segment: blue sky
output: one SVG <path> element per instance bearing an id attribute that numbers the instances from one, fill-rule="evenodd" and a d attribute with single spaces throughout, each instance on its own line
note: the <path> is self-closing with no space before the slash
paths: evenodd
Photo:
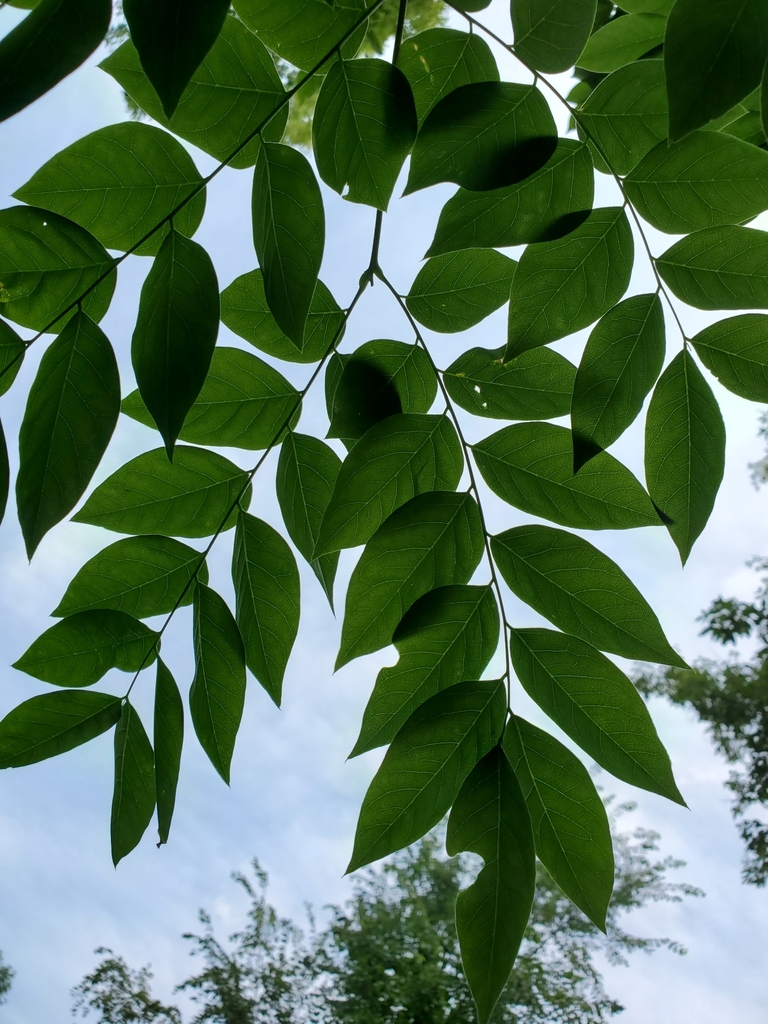
<path id="1" fill-rule="evenodd" d="M 257 855 L 271 876 L 271 897 L 282 912 L 301 918 L 305 900 L 319 907 L 345 898 L 349 883 L 343 879 L 360 801 L 380 756 L 374 753 L 346 763 L 377 668 L 393 660 L 392 649 L 331 674 L 339 629 L 311 572 L 302 567 L 303 619 L 287 677 L 284 709 L 278 712 L 255 684 L 250 687 L 229 790 L 222 784 L 190 736 L 186 749 L 171 844 L 158 852 L 150 836 L 114 871 L 109 856 L 108 823 L 112 778 L 111 737 L 104 737 L 59 759 L 0 776 L 0 948 L 18 973 L 10 1001 L 0 1011 L 3 1024 L 61 1024 L 70 1019 L 68 991 L 94 963 L 93 948 L 108 944 L 135 965 L 151 962 L 163 997 L 192 969 L 178 935 L 194 926 L 197 907 L 207 907 L 224 933 L 237 926 L 242 905 L 227 876 Z M 672 936 L 691 950 L 683 960 L 664 953 L 636 958 L 629 970 L 608 968 L 607 989 L 627 1005 L 624 1024 L 715 1024 L 764 1022 L 767 991 L 762 953 L 768 939 L 768 893 L 739 884 L 740 852 L 722 783 L 727 773 L 691 715 L 655 701 L 651 710 L 670 752 L 689 812 L 602 776 L 606 790 L 638 800 L 634 821 L 662 832 L 664 852 L 689 861 L 679 876 L 706 889 L 707 899 L 649 908 L 631 919 L 636 931 Z M 716 387 L 728 430 L 728 469 L 710 525 L 682 572 L 674 547 L 663 529 L 589 537 L 620 563 L 656 609 L 670 639 L 688 659 L 719 656 L 719 650 L 699 635 L 695 615 L 718 594 L 751 595 L 756 581 L 744 564 L 753 554 L 768 553 L 768 491 L 754 492 L 746 465 L 763 454 L 755 433 L 759 410 Z M 30 567 L 11 508 L 0 531 L 0 665 L 9 666 L 44 628 L 67 583 L 85 559 L 116 537 L 77 524 L 63 524 L 46 537 Z M 31 108 L 0 126 L 0 193 L 6 200 L 46 159 L 91 130 L 126 118 L 121 93 L 93 61 Z M 206 216 L 197 238 L 212 253 L 222 287 L 256 265 L 250 235 L 250 173 L 225 171 L 210 188 Z M 381 261 L 402 291 L 408 290 L 450 186 L 394 202 L 385 222 Z M 367 260 L 374 214 L 326 192 L 329 231 L 323 277 L 343 305 L 349 300 Z M 139 287 L 151 263 L 134 257 L 122 267 L 115 299 L 103 325 L 118 353 L 125 394 L 133 388 L 129 351 Z M 378 336 L 410 340 L 405 322 L 381 287 L 367 293 L 348 329 L 344 349 Z M 45 343 L 32 348 L 17 382 L 0 407 L 12 458 L 25 396 Z M 157 441 L 149 431 L 123 418 L 96 480 Z M 177 615 L 163 650 L 183 690 L 191 680 L 191 622 L 188 610 Z M 0 668 L 0 714 L 42 688 L 33 680 L 8 667 Z M 250 511 L 279 525 L 273 490 L 274 459 L 267 461 Z M 504 314 L 500 311 L 473 330 L 472 343 L 494 348 L 504 341 Z M 436 363 L 446 366 L 469 341 L 466 336 L 429 336 Z M 223 539 L 211 561 L 212 583 L 229 597 L 229 540 Z M 616 448 L 616 454 L 642 476 L 642 433 L 635 428 Z M 324 412 L 319 388 L 306 404 L 301 430 L 324 430 Z M 492 531 L 523 521 L 517 513 L 490 500 L 487 508 Z M 510 599 L 510 609 L 521 626 L 539 622 L 533 612 Z M 345 554 L 338 586 L 338 606 L 354 559 Z M 515 708 L 544 724 L 542 717 L 519 692 Z M 648 271 L 639 258 L 633 290 L 648 288 Z M 508 35 L 506 8 L 493 6 L 491 19 Z M 149 673 L 137 699 L 142 712 L 150 709 Z M 8 30 L 20 15 L 0 9 L 0 34 Z M 280 370 L 301 384 L 311 371 L 281 365 Z M 583 336 L 557 346 L 575 360 Z M 467 428 L 473 440 L 497 427 L 476 422 Z M 225 452 L 243 467 L 255 461 L 247 452 Z M 703 322 L 701 313 L 683 310 L 686 325 Z M 208 157 L 192 151 L 201 171 L 213 166 Z M 607 184 L 602 184 L 600 202 L 616 201 Z M 680 345 L 669 326 L 669 357 Z M 222 327 L 221 343 L 241 344 Z M 106 683 L 120 693 L 124 676 Z"/>

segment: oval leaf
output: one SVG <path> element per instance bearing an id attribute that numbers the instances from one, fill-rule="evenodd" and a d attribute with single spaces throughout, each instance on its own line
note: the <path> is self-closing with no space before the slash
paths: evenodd
<path id="1" fill-rule="evenodd" d="M 152 818 L 156 802 L 154 753 L 141 720 L 132 705 L 125 700 L 115 733 L 114 749 L 115 765 L 114 787 L 111 814 L 111 843 L 112 859 L 115 866 L 138 845 Z"/>
<path id="2" fill-rule="evenodd" d="M 516 53 L 530 66 L 545 73 L 557 73 L 569 70 L 575 63 L 587 43 L 593 28 L 597 7 L 597 0 L 516 0 L 512 5 L 512 20 Z"/>
<path id="3" fill-rule="evenodd" d="M 623 66 L 635 61 L 664 42 L 667 20 L 663 15 L 648 13 L 640 13 L 612 19 L 593 34 L 578 59 L 578 66 L 588 70 L 605 74 L 612 72 Z"/>
<path id="4" fill-rule="evenodd" d="M 764 403 L 768 402 L 768 316 L 757 314 L 745 314 L 740 316 L 727 318 L 702 330 L 691 340 L 696 352 L 704 364 L 727 389 L 748 400 Z"/>
<path id="5" fill-rule="evenodd" d="M 0 769 L 26 766 L 61 754 L 87 742 L 105 732 L 117 723 L 121 715 L 121 698 L 89 690 L 49 692 L 33 697 L 11 710 L 0 723 Z"/>
<path id="6" fill-rule="evenodd" d="M 657 270 L 676 296 L 696 308 L 708 310 L 768 308 L 768 233 L 740 226 L 720 226 L 697 231 L 677 242 L 656 259 Z"/>
<path id="7" fill-rule="evenodd" d="M 517 266 L 516 262 L 492 249 L 466 249 L 429 259 L 419 272 L 406 298 L 407 308 L 419 322 L 430 330 L 451 333 L 465 330 L 477 324 L 508 301 L 513 277 Z"/>

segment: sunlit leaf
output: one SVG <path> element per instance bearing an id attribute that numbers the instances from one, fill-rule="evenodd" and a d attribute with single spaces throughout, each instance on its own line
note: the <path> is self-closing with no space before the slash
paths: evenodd
<path id="1" fill-rule="evenodd" d="M 115 767 L 114 787 L 111 814 L 111 845 L 112 859 L 115 866 L 138 845 L 151 820 L 155 808 L 156 796 L 154 753 L 141 720 L 128 700 L 123 703 L 121 715 L 116 728 L 114 745 Z"/>
<path id="2" fill-rule="evenodd" d="M 159 844 L 167 843 L 174 810 L 183 742 L 184 718 L 182 698 L 175 680 L 163 660 L 158 657 L 153 720 L 154 725 L 155 774 Z"/>
<path id="3" fill-rule="evenodd" d="M 121 716 L 121 698 L 93 691 L 66 690 L 41 694 L 25 701 L 10 711 L 0 723 L 0 768 L 11 768 L 29 765 L 66 752 L 95 738 L 114 726 Z"/>
<path id="4" fill-rule="evenodd" d="M 517 263 L 492 249 L 477 248 L 458 251 L 428 259 L 417 275 L 406 298 L 408 309 L 420 323 L 431 330 L 452 333 L 466 330 L 480 322 L 508 301 Z"/>

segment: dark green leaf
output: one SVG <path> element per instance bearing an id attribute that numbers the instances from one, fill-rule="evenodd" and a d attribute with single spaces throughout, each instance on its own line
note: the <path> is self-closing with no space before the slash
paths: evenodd
<path id="1" fill-rule="evenodd" d="M 471 349 L 458 358 L 444 373 L 443 378 L 450 397 L 461 407 L 478 416 L 500 419 L 547 419 L 566 415 L 570 409 L 576 369 L 567 359 L 548 348 L 541 347 L 527 352 L 507 363 L 503 362 L 504 350 Z"/>
<path id="2" fill-rule="evenodd" d="M 526 525 L 509 530 L 491 539 L 493 556 L 506 582 L 518 597 L 559 628 L 593 644 L 598 648 L 625 657 L 682 667 L 686 664 L 670 646 L 652 609 L 621 569 L 609 558 L 585 540 L 575 535 L 546 526 Z"/>
<path id="3" fill-rule="evenodd" d="M 480 759 L 498 742 L 504 723 L 506 699 L 503 683 L 494 680 L 481 682 L 463 682 L 439 693 L 416 709 L 394 739 L 364 798 L 357 827 L 353 854 L 348 868 L 350 872 L 409 845 L 420 838 L 440 821 L 451 805 L 466 778 Z"/>
<path id="4" fill-rule="evenodd" d="M 156 801 L 155 764 L 152 747 L 137 712 L 126 699 L 115 733 L 114 749 L 115 757 L 115 773 L 111 817 L 111 843 L 112 859 L 115 866 L 138 845 L 152 818 Z"/>
<path id="5" fill-rule="evenodd" d="M 740 226 L 720 226 L 697 231 L 677 242 L 655 260 L 658 271 L 677 297 L 696 308 L 708 310 L 768 308 L 768 233 Z"/>
<path id="6" fill-rule="evenodd" d="M 111 0 L 43 0 L 34 11 L 0 41 L 0 121 L 7 119 L 41 96 L 82 64 L 103 40 L 109 27 L 112 10 Z"/>
<path id="7" fill-rule="evenodd" d="M 569 430 L 549 423 L 535 422 L 507 426 L 472 447 L 482 477 L 494 493 L 510 504 L 530 514 L 576 529 L 627 529 L 661 524 L 659 517 L 643 487 L 630 471 L 606 452 L 598 453 L 578 474 L 574 475 L 572 438 Z"/>
<path id="8" fill-rule="evenodd" d="M 477 248 L 448 253 L 429 259 L 420 270 L 406 298 L 408 309 L 419 322 L 431 330 L 452 333 L 465 330 L 477 324 L 508 301 L 517 263 L 492 249 Z"/>
<path id="9" fill-rule="evenodd" d="M 191 583 L 195 578 L 205 584 L 208 580 L 208 570 L 201 553 L 172 538 L 157 536 L 129 538 L 115 542 L 92 557 L 76 574 L 52 615 L 63 616 L 97 608 L 117 610 L 141 618 L 168 613 L 180 602 L 183 606 L 192 602 L 193 592 Z"/>
<path id="10" fill-rule="evenodd" d="M 668 20 L 663 15 L 643 13 L 613 19 L 593 34 L 577 61 L 579 66 L 594 72 L 607 73 L 612 72 L 636 60 L 663 43 Z"/>
<path id="11" fill-rule="evenodd" d="M 413 712 L 432 696 L 460 682 L 479 678 L 497 649 L 499 634 L 499 615 L 491 586 L 447 586 L 431 591 L 418 600 L 407 612 L 394 634 L 393 641 L 399 655 L 397 665 L 381 669 L 364 714 L 359 737 L 350 757 L 391 742 Z"/>
<path id="12" fill-rule="evenodd" d="M 88 690 L 48 692 L 34 697 L 13 708 L 0 723 L 0 769 L 21 767 L 59 755 L 91 740 L 114 726 L 121 716 L 121 698 Z"/>
<path id="13" fill-rule="evenodd" d="M 531 819 L 518 781 L 502 748 L 497 746 L 476 765 L 462 786 L 448 820 L 445 849 L 452 856 L 467 850 L 483 857 L 483 867 L 474 882 L 457 896 L 456 925 L 464 971 L 476 1005 L 479 1024 L 487 1024 L 509 977 L 528 924 L 536 884 L 536 865 Z"/>
<path id="14" fill-rule="evenodd" d="M 76 687 L 90 686 L 102 678 L 109 670 L 116 668 L 126 672 L 136 672 L 152 663 L 159 648 L 159 635 L 139 621 L 124 612 L 112 610 L 91 610 L 71 615 L 56 623 L 35 640 L 13 667 L 34 677 L 57 686 Z"/>
<path id="15" fill-rule="evenodd" d="M 691 340 L 696 352 L 704 364 L 726 388 L 743 398 L 762 403 L 768 403 L 768 316 L 757 314 L 746 314 L 727 318 L 702 330 Z"/>
<path id="16" fill-rule="evenodd" d="M 447 415 L 402 415 L 391 416 L 374 425 L 356 444 L 342 466 L 321 525 L 315 555 L 327 554 L 332 551 L 367 543 L 388 516 L 415 496 L 433 490 L 452 491 L 459 485 L 464 466 L 461 445 L 455 429 Z"/>
<path id="17" fill-rule="evenodd" d="M 354 26 L 369 5 L 369 0 L 347 0 L 342 4 L 330 4 L 323 0 L 282 0 L 277 4 L 272 0 L 236 0 L 234 5 L 237 15 L 270 49 L 295 66 L 304 70 L 311 70 Z M 363 27 L 361 34 L 355 33 L 341 49 L 342 56 L 351 57 L 355 55 L 365 31 Z"/>
<path id="18" fill-rule="evenodd" d="M 426 256 L 433 256 L 474 247 L 503 247 L 549 240 L 569 233 L 592 208 L 594 193 L 594 177 L 592 160 L 586 146 L 570 139 L 558 139 L 556 150 L 542 168 L 518 183 L 484 192 L 460 189 L 443 207 L 434 238 Z"/>
<path id="19" fill-rule="evenodd" d="M 604 805 L 588 771 L 576 756 L 554 737 L 514 715 L 507 725 L 504 738 L 504 749 L 520 784 L 530 815 L 537 855 L 561 889 L 599 928 L 605 930 L 606 914 L 614 883 L 614 861 L 609 823 Z"/>
<path id="20" fill-rule="evenodd" d="M 514 31 L 515 53 L 532 68 L 548 73 L 556 73 L 569 70 L 575 63 L 587 43 L 593 28 L 597 6 L 596 0 L 516 0 L 512 5 L 512 22 Z"/>
<path id="21" fill-rule="evenodd" d="M 63 312 L 82 298 L 81 309 L 95 321 L 100 321 L 108 309 L 116 283 L 116 272 L 110 273 L 113 261 L 101 244 L 85 230 L 54 213 L 30 207 L 17 206 L 0 211 L 0 312 L 10 319 L 35 331 L 49 330 L 57 334 L 74 313 L 74 307 L 67 315 Z M 84 293 L 106 274 L 106 278 L 84 297 Z"/>
<path id="22" fill-rule="evenodd" d="M 288 146 L 265 143 L 260 149 L 255 168 L 252 208 L 254 245 L 263 274 L 266 301 L 280 329 L 300 349 L 304 343 L 306 322 L 322 259 L 325 235 L 325 223 L 322 199 L 314 173 L 306 157 Z"/>
<path id="23" fill-rule="evenodd" d="M 485 82 L 461 86 L 439 101 L 429 114 L 420 129 L 412 155 L 406 195 L 443 181 L 452 181 L 471 190 L 495 189 L 521 181 L 544 165 L 556 148 L 556 128 L 548 104 L 537 87 L 505 82 Z"/>
<path id="24" fill-rule="evenodd" d="M 110 342 L 97 325 L 84 313 L 77 313 L 44 354 L 30 391 L 19 436 L 20 464 L 16 485 L 18 513 L 28 555 L 30 559 L 45 534 L 71 511 L 80 499 L 98 466 L 110 440 L 119 416 L 120 384 L 117 363 Z"/>
<path id="25" fill-rule="evenodd" d="M 246 670 L 243 643 L 238 627 L 226 603 L 217 593 L 206 586 L 198 585 L 195 592 L 194 621 L 195 673 L 189 696 L 190 713 L 195 732 L 202 747 L 216 770 L 228 785 L 230 780 L 230 768 L 237 734 L 243 714 L 246 686 Z"/>
<path id="26" fill-rule="evenodd" d="M 437 587 L 468 582 L 482 557 L 483 535 L 480 513 L 474 499 L 467 493 L 430 492 L 414 498 L 391 515 L 368 543 L 352 575 L 348 589 L 340 649 L 336 665 L 337 669 L 357 657 L 380 649 L 390 643 L 396 628 L 406 611 L 423 595 Z"/>
<path id="27" fill-rule="evenodd" d="M 9 489 L 10 470 L 8 456 L 7 446 L 4 431 L 0 421 L 0 523 L 3 520 L 7 504 Z"/>
<path id="28" fill-rule="evenodd" d="M 108 249 L 129 250 L 152 230 L 202 183 L 201 177 L 185 148 L 169 134 L 146 124 L 129 121 L 103 128 L 84 137 L 60 152 L 45 164 L 13 196 L 19 200 L 67 217 L 89 231 Z M 203 189 L 174 216 L 174 228 L 185 235 L 192 236 L 201 222 L 205 205 L 205 193 Z M 166 225 L 136 251 L 143 255 L 155 255 L 169 229 Z"/>
<path id="29" fill-rule="evenodd" d="M 619 300 L 627 289 L 632 271 L 634 248 L 631 229 L 623 208 L 616 207 L 595 209 L 582 224 L 563 239 L 530 245 L 522 254 L 513 283 L 513 298 L 510 304 L 508 344 L 504 360 L 509 360 L 527 350 L 556 340 L 590 325 Z"/>
<path id="30" fill-rule="evenodd" d="M 312 122 L 313 148 L 319 174 L 325 183 L 350 201 L 370 205 L 380 210 L 386 210 L 402 166 L 416 138 L 416 113 L 409 83 L 402 71 L 383 60 L 374 58 L 333 62 L 321 86 Z"/>
<path id="31" fill-rule="evenodd" d="M 234 504 L 248 508 L 251 492 L 245 472 L 217 453 L 193 447 L 177 446 L 173 464 L 169 463 L 164 449 L 157 449 L 143 454 L 125 464 L 96 489 L 73 520 L 129 534 L 164 534 L 187 537 L 204 537 L 212 535 L 220 528 L 229 529 L 235 524 Z"/>
<path id="32" fill-rule="evenodd" d="M 631 424 L 639 414 L 646 396 L 656 381 L 663 365 L 665 349 L 665 331 L 663 309 L 657 294 L 643 294 L 625 299 L 606 313 L 591 333 L 583 354 L 576 376 L 571 413 L 573 436 L 574 466 L 577 470 L 600 450 L 609 447 Z"/>
<path id="33" fill-rule="evenodd" d="M 674 780 L 668 754 L 658 736 L 647 708 L 634 685 L 613 663 L 588 643 L 575 637 L 545 629 L 512 630 L 511 651 L 515 671 L 526 691 L 560 728 L 602 767 L 624 781 L 684 805 Z"/>
<path id="34" fill-rule="evenodd" d="M 679 353 L 665 370 L 652 395 L 646 422 L 645 467 L 649 493 L 660 512 L 685 564 L 695 541 L 702 532 L 711 513 L 724 472 L 725 456 L 725 428 L 718 404 L 708 384 L 686 349 Z"/>
<path id="35" fill-rule="evenodd" d="M 9 325 L 0 319 L 0 396 L 6 393 L 12 385 L 21 367 L 26 349 L 23 341 Z"/>
<path id="36" fill-rule="evenodd" d="M 167 843 L 174 810 L 183 742 L 184 724 L 184 715 L 182 699 L 177 685 L 167 666 L 158 657 L 155 692 L 154 715 L 155 776 L 159 841 L 161 845 Z"/>
<path id="37" fill-rule="evenodd" d="M 242 511 L 238 518 L 233 556 L 232 571 L 237 603 L 237 621 L 243 640 L 247 666 L 276 704 L 280 706 L 285 669 L 298 631 L 300 612 L 300 584 L 298 570 L 293 553 L 285 541 L 270 525 Z"/>

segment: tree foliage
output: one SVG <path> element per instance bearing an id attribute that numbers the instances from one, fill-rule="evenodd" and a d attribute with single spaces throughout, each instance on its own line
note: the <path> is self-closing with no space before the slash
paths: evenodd
<path id="1" fill-rule="evenodd" d="M 757 0 L 642 2 L 513 0 L 511 43 L 456 5 L 454 28 L 441 25 L 442 5 L 378 0 L 257 0 L 187 5 L 133 1 L 125 7 L 129 34 L 100 65 L 159 126 L 128 124 L 96 131 L 53 157 L 14 194 L 23 204 L 0 211 L 1 381 L 8 388 L 28 347 L 53 334 L 29 395 L 19 438 L 18 513 L 29 555 L 63 516 L 144 541 L 113 570 L 19 658 L 17 667 L 59 688 L 27 699 L 0 723 L 0 767 L 18 766 L 58 754 L 116 726 L 113 856 L 116 862 L 139 843 L 158 800 L 161 841 L 169 837 L 184 722 L 171 669 L 157 659 L 165 623 L 192 598 L 196 672 L 186 714 L 216 770 L 228 781 L 249 670 L 277 704 L 302 602 L 295 552 L 278 531 L 247 511 L 270 451 L 285 440 L 277 491 L 286 532 L 332 599 L 337 552 L 365 543 L 345 597 L 338 666 L 395 643 L 408 663 L 408 700 L 393 707 L 374 688 L 376 727 L 366 732 L 367 747 L 391 743 L 362 808 L 351 866 L 359 867 L 423 836 L 451 807 L 455 847 L 488 854 L 485 871 L 459 902 L 459 939 L 482 1023 L 488 1020 L 525 928 L 537 858 L 572 898 L 601 924 L 611 890 L 608 824 L 572 752 L 513 713 L 513 673 L 555 721 L 572 723 L 571 739 L 620 777 L 683 802 L 650 718 L 607 653 L 685 669 L 650 607 L 618 565 L 572 529 L 666 528 L 684 563 L 711 513 L 724 470 L 725 431 L 709 374 L 742 398 L 768 401 L 768 305 L 768 233 L 746 225 L 766 204 L 766 137 L 760 97 L 768 43 L 765 6 Z M 80 5 L 43 0 L 1 43 L 0 117 L 12 116 L 80 64 L 107 32 L 109 0 Z M 130 354 L 138 391 L 120 384 L 123 414 L 157 428 L 155 446 L 88 491 L 118 418 L 118 383 L 111 343 L 100 327 L 124 260 L 145 253 L 153 260 L 137 312 Z M 251 170 L 255 269 L 221 289 L 211 259 L 192 236 L 222 166 Z M 396 180 L 408 156 L 406 193 L 454 182 L 423 268 L 403 297 L 378 255 Z M 329 197 L 317 178 L 372 211 L 371 256 L 351 277 L 359 287 L 342 305 L 319 280 Z M 376 285 L 402 310 L 404 339 L 371 339 L 353 354 L 338 347 L 365 288 Z M 441 370 L 427 331 L 461 332 L 506 305 L 508 328 L 491 349 L 472 348 Z M 605 450 L 631 426 L 647 397 L 644 484 Z M 259 356 L 218 346 L 219 319 L 268 358 L 315 365 L 298 391 Z M 226 544 L 234 526 L 235 610 L 205 582 L 206 555 Z M 298 430 L 303 397 L 324 377 L 333 445 Z M 151 740 L 128 696 L 156 661 L 159 698 Z M 557 629 L 520 631 L 505 608 L 510 590 Z M 678 304 L 735 313 L 689 338 Z M 546 346 L 590 328 L 578 368 Z M 495 617 L 506 665 L 499 679 L 481 679 L 494 652 L 484 643 Z M 508 527 L 493 538 L 486 529 L 487 487 L 506 505 Z M 113 668 L 134 676 L 120 698 L 87 689 Z M 296 97 L 302 124 L 311 125 L 312 161 L 285 128 Z M 507 422 L 475 446 L 466 441 L 467 414 Z M 493 612 L 481 626 L 473 616 L 471 586 L 487 586 Z M 595 170 L 609 175 L 621 202 L 595 206 Z M 179 538 L 206 539 L 191 568 L 179 568 Z M 221 162 L 203 179 L 179 139 Z M 567 98 L 544 76 L 574 67 L 578 82 Z M 553 759 L 582 781 L 578 799 L 550 773 Z M 501 81 L 493 49 L 515 59 L 518 81 Z M 160 608 L 172 592 L 175 599 L 157 632 L 139 620 Z M 627 294 L 637 268 L 654 277 L 651 292 Z M 214 450 L 223 446 L 262 454 L 237 464 Z M 554 111 L 569 112 L 574 130 L 559 138 Z M 2 506 L 10 484 L 3 439 L 0 475 Z M 459 607 L 464 642 L 448 642 Z M 545 422 L 570 413 L 570 429 Z M 521 246 L 514 260 L 494 250 Z M 669 247 L 657 233 L 681 235 Z"/>

